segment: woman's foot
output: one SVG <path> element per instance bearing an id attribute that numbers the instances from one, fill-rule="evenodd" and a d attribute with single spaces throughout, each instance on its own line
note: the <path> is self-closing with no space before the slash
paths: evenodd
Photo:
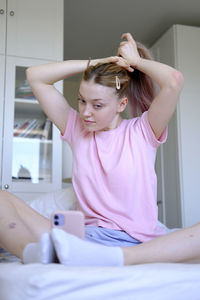
<path id="1" fill-rule="evenodd" d="M 57 257 L 60 263 L 65 265 L 74 266 L 123 266 L 123 253 L 120 247 L 110 247 L 99 244 L 86 241 L 80 239 L 75 236 L 68 233 L 60 229 L 54 228 L 51 233 L 52 240 L 54 245 Z"/>
<path id="2" fill-rule="evenodd" d="M 31 263 L 41 263 L 46 264 L 50 263 L 55 262 L 55 258 L 56 258 L 54 246 L 52 242 L 51 237 L 49 233 L 45 233 L 41 235 L 40 242 L 36 243 L 30 243 L 25 246 L 23 253 L 23 260 L 24 264 Z"/>

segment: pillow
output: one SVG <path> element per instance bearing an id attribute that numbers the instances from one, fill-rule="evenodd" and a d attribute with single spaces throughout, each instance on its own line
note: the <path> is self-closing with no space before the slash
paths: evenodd
<path id="1" fill-rule="evenodd" d="M 50 218 L 51 215 L 53 211 L 58 210 L 75 210 L 76 208 L 76 204 L 77 200 L 76 195 L 72 186 L 69 187 L 64 189 L 49 193 L 45 193 L 37 198 L 31 201 L 29 205 L 35 210 L 44 216 L 48 218 Z"/>

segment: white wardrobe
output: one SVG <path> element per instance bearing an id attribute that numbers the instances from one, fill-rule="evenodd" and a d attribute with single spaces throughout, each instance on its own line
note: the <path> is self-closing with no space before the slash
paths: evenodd
<path id="1" fill-rule="evenodd" d="M 180 70 L 184 76 L 184 87 L 177 108 L 169 125 L 169 134 L 167 142 L 160 148 L 156 165 L 158 173 L 158 201 L 161 205 L 160 210 L 164 223 L 170 227 L 186 227 L 194 224 L 200 222 L 200 28 L 181 25 L 173 25 L 152 47 L 152 52 L 156 60 L 166 63 Z"/>
<path id="2" fill-rule="evenodd" d="M 35 98 L 26 79 L 26 68 L 30 66 L 63 60 L 63 44 L 64 16 L 63 14 L 64 0 L 28 0 L 0 0 L 0 189 L 10 191 L 26 201 L 36 198 L 42 193 L 61 189 L 62 183 L 62 144 L 59 131 L 48 119 L 42 111 L 38 102 Z M 54 85 L 61 93 L 63 89 L 61 80 Z"/>

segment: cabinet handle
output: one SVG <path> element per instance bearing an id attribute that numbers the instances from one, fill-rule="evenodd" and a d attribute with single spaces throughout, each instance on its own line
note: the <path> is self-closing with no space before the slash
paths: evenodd
<path id="1" fill-rule="evenodd" d="M 0 14 L 3 15 L 4 13 L 4 9 L 0 9 Z"/>
<path id="2" fill-rule="evenodd" d="M 14 16 L 15 12 L 14 14 L 14 11 L 10 11 L 10 16 Z"/>
<path id="3" fill-rule="evenodd" d="M 5 184 L 4 187 L 5 189 L 9 189 L 9 185 L 7 184 Z"/>

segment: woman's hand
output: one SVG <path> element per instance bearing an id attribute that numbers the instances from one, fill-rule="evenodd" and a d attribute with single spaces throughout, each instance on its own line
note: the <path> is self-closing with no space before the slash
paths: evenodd
<path id="1" fill-rule="evenodd" d="M 134 70 L 130 65 L 123 57 L 117 56 L 112 56 L 110 57 L 98 59 L 95 59 L 91 61 L 90 65 L 95 65 L 99 63 L 103 64 L 106 63 L 114 63 L 120 66 L 130 72 L 133 72 Z"/>
<path id="2" fill-rule="evenodd" d="M 116 63 L 118 60 L 118 56 L 113 56 L 104 58 L 96 59 L 91 60 L 90 64 L 88 65 L 94 66 L 100 63 L 101 64 L 112 63 Z"/>
<path id="3" fill-rule="evenodd" d="M 135 41 L 130 33 L 124 33 L 121 38 L 124 39 L 126 39 L 126 41 L 122 41 L 118 50 L 118 56 L 122 57 L 126 62 L 128 64 L 133 67 L 137 67 L 138 64 L 141 58 L 139 54 L 137 49 L 137 45 Z"/>

